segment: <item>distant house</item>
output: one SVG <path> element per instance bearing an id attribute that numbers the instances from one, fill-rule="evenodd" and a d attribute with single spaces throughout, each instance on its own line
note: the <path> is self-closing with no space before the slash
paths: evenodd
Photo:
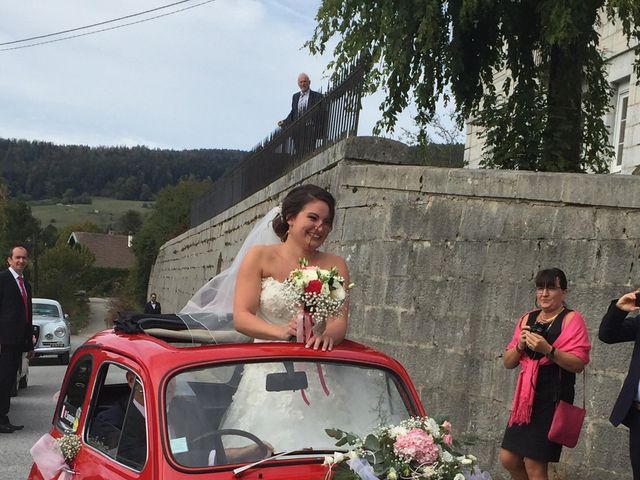
<path id="1" fill-rule="evenodd" d="M 72 246 L 80 245 L 88 249 L 95 257 L 95 267 L 102 268 L 129 269 L 134 265 L 135 258 L 131 250 L 131 236 L 125 235 L 79 232 L 72 232 L 67 243 Z"/>

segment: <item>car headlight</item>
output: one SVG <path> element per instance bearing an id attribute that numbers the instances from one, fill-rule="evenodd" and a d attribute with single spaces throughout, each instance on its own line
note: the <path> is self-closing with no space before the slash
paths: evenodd
<path id="1" fill-rule="evenodd" d="M 56 328 L 54 332 L 55 335 L 60 338 L 65 336 L 67 331 L 65 327 L 64 326 L 60 326 Z"/>

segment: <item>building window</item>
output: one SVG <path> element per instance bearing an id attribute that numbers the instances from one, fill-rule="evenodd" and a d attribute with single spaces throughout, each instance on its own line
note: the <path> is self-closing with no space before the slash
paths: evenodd
<path id="1" fill-rule="evenodd" d="M 629 84 L 619 86 L 616 105 L 614 129 L 613 144 L 615 157 L 613 162 L 612 169 L 613 172 L 620 171 L 622 167 L 627 116 L 629 93 Z"/>

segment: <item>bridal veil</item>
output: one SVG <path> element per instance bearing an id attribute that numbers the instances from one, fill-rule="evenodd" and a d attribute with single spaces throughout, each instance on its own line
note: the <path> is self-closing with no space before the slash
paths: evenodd
<path id="1" fill-rule="evenodd" d="M 280 239 L 275 233 L 272 227 L 273 220 L 280 212 L 280 207 L 275 207 L 258 221 L 246 238 L 229 268 L 221 272 L 206 283 L 200 288 L 177 315 L 184 321 L 187 326 L 198 326 L 207 330 L 215 342 L 244 341 L 251 341 L 248 337 L 236 332 L 233 326 L 233 309 L 235 286 L 238 270 L 248 250 L 255 245 L 265 245 L 282 243 Z"/>

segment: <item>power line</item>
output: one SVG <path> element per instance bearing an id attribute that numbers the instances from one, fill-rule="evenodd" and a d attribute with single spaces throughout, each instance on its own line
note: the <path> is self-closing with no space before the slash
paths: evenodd
<path id="1" fill-rule="evenodd" d="M 188 6 L 177 10 L 136 21 L 79 34 L 67 36 L 51 40 L 33 43 L 12 47 L 4 48 L 0 48 L 0 52 L 27 48 L 90 35 L 146 22 L 171 15 L 213 2 L 216 0 L 207 0 L 200 3 Z M 0 46 L 11 45 L 54 36 L 90 28 L 120 21 L 124 19 L 131 18 L 192 1 L 194 0 L 184 0 L 177 2 L 137 13 L 102 22 L 48 34 L 4 43 L 0 43 Z"/>

